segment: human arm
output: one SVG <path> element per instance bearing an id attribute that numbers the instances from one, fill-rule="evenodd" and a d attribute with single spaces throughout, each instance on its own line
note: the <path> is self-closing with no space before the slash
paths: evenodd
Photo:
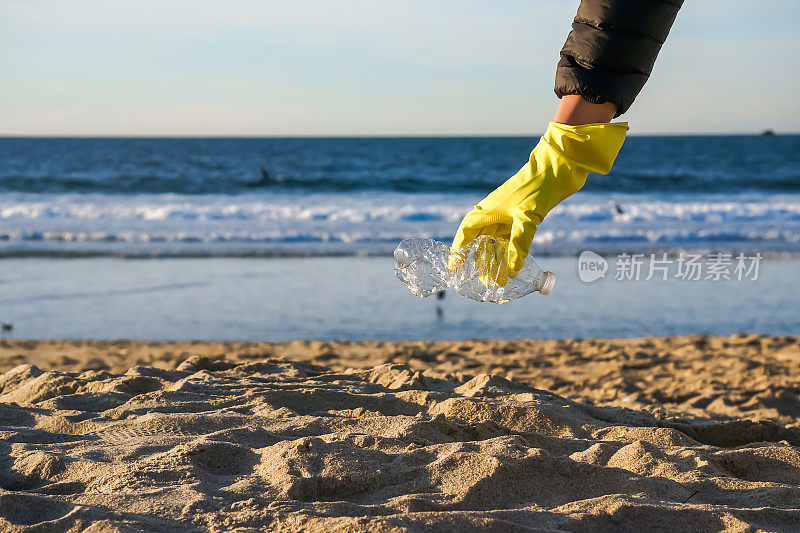
<path id="1" fill-rule="evenodd" d="M 609 124 L 610 120 L 626 111 L 648 78 L 659 50 L 683 0 L 582 0 L 571 31 L 563 48 L 557 69 L 555 91 L 561 100 L 553 120 L 531 154 L 528 162 L 512 177 L 483 200 L 463 219 L 451 247 L 455 253 L 480 235 L 489 235 L 508 243 L 504 263 L 494 277 L 497 284 L 503 285 L 521 269 L 529 252 L 537 227 L 553 207 L 582 188 L 589 172 L 608 174 L 628 131 L 627 123 Z"/>

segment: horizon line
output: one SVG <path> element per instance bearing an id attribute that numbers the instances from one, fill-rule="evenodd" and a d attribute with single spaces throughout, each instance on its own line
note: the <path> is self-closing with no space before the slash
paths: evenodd
<path id="1" fill-rule="evenodd" d="M 432 133 L 420 134 L 408 133 L 386 134 L 61 134 L 57 133 L 39 134 L 14 134 L 0 133 L 0 138 L 34 139 L 39 138 L 79 139 L 104 138 L 133 139 L 187 139 L 191 138 L 204 139 L 259 139 L 276 138 L 319 139 L 331 138 L 342 139 L 364 139 L 373 138 L 377 139 L 414 138 L 495 138 L 538 137 L 543 133 Z M 716 132 L 668 132 L 656 133 L 648 132 L 627 134 L 628 137 L 663 137 L 680 136 L 685 137 L 698 136 L 782 136 L 800 135 L 800 131 L 794 132 L 780 132 L 769 129 L 758 131 Z"/>

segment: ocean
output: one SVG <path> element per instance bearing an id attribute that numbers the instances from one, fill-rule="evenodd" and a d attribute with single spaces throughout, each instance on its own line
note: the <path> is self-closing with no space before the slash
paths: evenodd
<path id="1" fill-rule="evenodd" d="M 524 164 L 537 137 L 442 138 L 0 138 L 0 321 L 14 322 L 12 334 L 20 337 L 255 340 L 326 339 L 429 339 L 626 336 L 690 333 L 800 333 L 800 305 L 796 296 L 800 258 L 800 135 L 629 137 L 609 176 L 591 175 L 583 190 L 557 207 L 540 227 L 532 250 L 542 266 L 557 273 L 556 289 L 550 296 L 532 295 L 507 305 L 479 304 L 450 294 L 443 300 L 417 300 L 394 277 L 390 253 L 401 239 L 417 235 L 450 241 L 464 213 Z M 614 280 L 614 257 L 619 254 L 681 252 L 762 254 L 765 260 L 759 280 L 640 280 Z M 607 278 L 584 284 L 578 277 L 576 256 L 585 249 L 597 252 L 612 262 Z"/>
<path id="2" fill-rule="evenodd" d="M 450 240 L 462 216 L 487 193 L 514 173 L 526 160 L 536 138 L 496 137 L 492 138 L 248 138 L 242 139 L 0 138 L 0 255 L 103 255 L 153 257 L 187 256 L 388 255 L 400 239 L 414 235 Z M 591 175 L 583 190 L 556 208 L 538 230 L 534 254 L 570 255 L 587 248 L 604 252 L 673 249 L 714 249 L 800 253 L 800 135 L 630 137 L 626 142 L 612 172 L 608 176 Z"/>

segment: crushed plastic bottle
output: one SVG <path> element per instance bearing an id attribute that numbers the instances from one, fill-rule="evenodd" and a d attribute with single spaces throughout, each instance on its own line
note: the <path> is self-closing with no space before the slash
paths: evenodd
<path id="1" fill-rule="evenodd" d="M 427 238 L 416 238 L 404 239 L 395 250 L 396 276 L 417 296 L 426 297 L 452 287 L 459 294 L 480 302 L 505 303 L 534 292 L 548 295 L 555 285 L 555 275 L 551 272 L 542 270 L 530 255 L 526 260 L 525 265 L 514 278 L 508 279 L 505 261 L 508 242 L 488 236 L 479 236 L 466 247 L 453 254 L 447 244 Z M 450 262 L 453 269 L 447 268 Z M 507 280 L 504 284 L 498 283 Z"/>

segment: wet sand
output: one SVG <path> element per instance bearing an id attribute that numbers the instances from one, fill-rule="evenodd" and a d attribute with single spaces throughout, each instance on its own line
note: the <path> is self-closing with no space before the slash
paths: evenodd
<path id="1" fill-rule="evenodd" d="M 737 335 L 722 337 L 694 336 L 616 340 L 409 342 L 178 343 L 8 340 L 0 343 L 0 447 L 0 530 L 208 530 L 484 530 L 507 531 L 552 530 L 586 531 L 605 530 L 799 530 L 800 516 L 800 336 Z"/>

